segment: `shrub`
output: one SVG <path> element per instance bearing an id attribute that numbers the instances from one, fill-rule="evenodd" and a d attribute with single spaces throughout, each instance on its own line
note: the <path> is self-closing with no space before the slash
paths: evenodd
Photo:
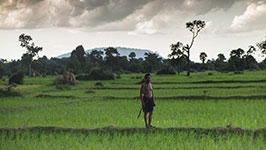
<path id="1" fill-rule="evenodd" d="M 91 71 L 88 75 L 84 74 L 79 75 L 75 78 L 78 80 L 114 80 L 115 77 L 114 77 L 113 73 L 108 71 L 104 71 L 102 68 L 96 67 L 91 70 Z M 118 75 L 117 73 L 117 78 L 121 78 L 119 73 Z"/>
<path id="2" fill-rule="evenodd" d="M 25 71 L 19 71 L 17 72 L 12 75 L 11 76 L 9 79 L 9 84 L 14 84 L 12 83 L 19 84 L 23 84 L 24 80 L 25 73 L 23 72 Z"/>
<path id="3" fill-rule="evenodd" d="M 211 72 L 209 72 L 208 75 L 213 75 L 213 73 Z"/>
<path id="4" fill-rule="evenodd" d="M 89 80 L 89 76 L 85 74 L 81 74 L 75 77 L 77 78 L 75 79 L 80 80 Z"/>
<path id="5" fill-rule="evenodd" d="M 106 71 L 105 71 L 101 68 L 95 67 L 97 68 L 93 68 L 89 74 L 88 77 L 89 80 L 113 80 L 114 78 L 114 77 L 113 73 Z"/>
<path id="6" fill-rule="evenodd" d="M 12 84 L 4 88 L 0 88 L 0 97 L 4 97 L 15 96 L 20 96 L 22 95 L 18 92 L 14 90 L 14 86 L 15 87 L 17 86 L 14 84 Z"/>
<path id="7" fill-rule="evenodd" d="M 157 72 L 157 75 L 170 74 L 176 74 L 176 72 L 172 69 L 165 68 L 161 69 L 161 70 Z"/>

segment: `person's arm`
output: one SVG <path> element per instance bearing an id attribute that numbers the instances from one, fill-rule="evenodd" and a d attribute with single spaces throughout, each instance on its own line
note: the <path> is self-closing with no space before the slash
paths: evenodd
<path id="1" fill-rule="evenodd" d="M 143 88 L 144 88 L 142 83 L 140 90 L 140 99 L 143 107 L 144 107 L 144 103 L 142 94 L 144 94 L 143 92 Z"/>

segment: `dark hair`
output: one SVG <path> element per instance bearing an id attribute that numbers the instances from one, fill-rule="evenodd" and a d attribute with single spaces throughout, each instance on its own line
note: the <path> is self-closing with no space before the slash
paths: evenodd
<path id="1" fill-rule="evenodd" d="M 144 77 L 145 79 L 149 76 L 152 76 L 148 73 L 147 74 L 146 73 Z"/>

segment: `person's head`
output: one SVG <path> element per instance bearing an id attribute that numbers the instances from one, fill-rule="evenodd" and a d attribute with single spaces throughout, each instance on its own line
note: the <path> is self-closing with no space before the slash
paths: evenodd
<path id="1" fill-rule="evenodd" d="M 148 73 L 147 75 L 146 73 L 144 77 L 146 82 L 150 82 L 151 78 L 151 75 Z"/>

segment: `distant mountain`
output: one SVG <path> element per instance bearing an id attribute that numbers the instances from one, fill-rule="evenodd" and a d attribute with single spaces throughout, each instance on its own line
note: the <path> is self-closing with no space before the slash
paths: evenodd
<path id="1" fill-rule="evenodd" d="M 129 48 L 121 47 L 115 47 L 120 55 L 121 56 L 127 56 L 127 58 L 129 58 L 128 56 L 131 52 L 135 52 L 136 56 L 137 59 L 142 58 L 144 59 L 145 56 L 143 55 L 146 53 L 154 53 L 153 51 L 144 49 Z M 96 50 L 103 51 L 104 53 L 104 49 L 108 48 L 107 47 L 103 47 L 101 48 L 96 48 L 85 50 L 85 52 L 86 54 L 91 52 L 92 50 Z M 66 58 L 71 56 L 71 53 L 65 53 L 67 54 L 63 54 L 56 57 L 57 58 Z"/>

